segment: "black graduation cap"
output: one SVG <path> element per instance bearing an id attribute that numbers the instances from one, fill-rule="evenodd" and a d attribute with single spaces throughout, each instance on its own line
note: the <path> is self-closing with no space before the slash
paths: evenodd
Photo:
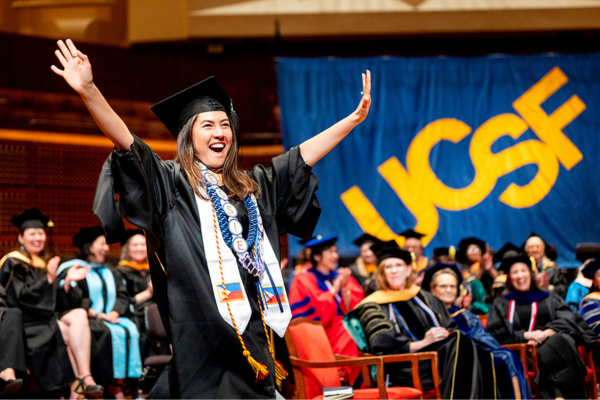
<path id="1" fill-rule="evenodd" d="M 453 261 L 456 255 L 456 250 L 453 245 L 449 247 L 439 247 L 434 249 L 432 254 L 436 257 L 446 256 L 450 257 Z"/>
<path id="2" fill-rule="evenodd" d="M 600 259 L 595 259 L 591 261 L 582 269 L 582 273 L 584 277 L 590 279 L 594 279 L 594 276 L 596 272 L 600 269 Z"/>
<path id="3" fill-rule="evenodd" d="M 228 116 L 233 127 L 239 145 L 240 138 L 238 114 L 231 100 L 215 78 L 212 76 L 182 91 L 167 98 L 152 106 L 151 109 L 176 139 L 182 127 L 183 127 L 188 120 L 199 113 L 209 111 L 207 107 L 206 98 L 212 99 L 219 103 Z M 221 108 L 215 104 L 210 110 L 215 112 Z"/>
<path id="4" fill-rule="evenodd" d="M 73 246 L 79 248 L 83 248 L 84 245 L 94 242 L 99 236 L 104 236 L 104 229 L 98 225 L 93 227 L 85 227 L 80 229 L 78 233 L 73 236 Z"/>
<path id="5" fill-rule="evenodd" d="M 411 253 L 407 251 L 402 249 L 396 245 L 395 247 L 391 246 L 377 248 L 376 256 L 379 262 L 389 258 L 396 258 L 404 260 L 406 264 L 410 266 L 412 262 L 412 258 Z"/>
<path id="6" fill-rule="evenodd" d="M 521 253 L 517 255 L 509 257 L 505 257 L 502 261 L 501 265 L 498 269 L 508 274 L 511 267 L 515 264 L 520 262 L 526 264 L 529 268 L 534 269 L 535 267 L 535 261 L 532 261 L 531 257 Z"/>
<path id="7" fill-rule="evenodd" d="M 589 259 L 600 259 L 600 243 L 588 242 L 583 242 L 585 243 L 580 243 L 576 245 L 576 249 L 575 253 L 577 260 L 583 263 L 584 262 Z"/>
<path id="8" fill-rule="evenodd" d="M 413 238 L 420 239 L 426 235 L 424 234 L 422 234 L 411 229 L 409 229 L 397 234 L 400 236 L 402 236 L 406 238 Z"/>
<path id="9" fill-rule="evenodd" d="M 456 275 L 457 279 L 457 286 L 460 286 L 463 280 L 462 274 L 460 270 L 456 264 L 435 263 L 436 264 L 428 268 L 424 271 L 424 275 L 423 280 L 421 286 L 424 290 L 430 290 L 430 287 L 433 276 L 435 273 L 444 269 L 450 269 Z"/>
<path id="10" fill-rule="evenodd" d="M 511 242 L 507 242 L 493 257 L 493 262 L 496 263 L 501 262 L 504 258 L 511 257 L 521 254 L 522 252 L 521 248 L 515 245 Z"/>
<path id="11" fill-rule="evenodd" d="M 125 232 L 125 233 L 120 242 L 121 246 L 125 245 L 126 242 L 132 237 L 139 234 L 145 237 L 145 234 L 143 229 L 130 229 Z"/>
<path id="12" fill-rule="evenodd" d="M 364 243 L 368 241 L 374 244 L 382 242 L 381 240 L 369 234 L 366 233 L 361 236 L 353 241 L 353 245 L 354 244 L 359 247 L 363 245 Z"/>
<path id="13" fill-rule="evenodd" d="M 21 214 L 12 216 L 11 221 L 20 231 L 22 234 L 26 229 L 33 228 L 39 228 L 43 229 L 47 226 L 50 219 L 49 217 L 42 214 L 41 211 L 36 208 L 32 208 L 25 211 Z"/>
<path id="14" fill-rule="evenodd" d="M 377 255 L 377 253 L 381 250 L 385 248 L 392 248 L 401 249 L 395 240 L 392 240 L 388 241 L 380 241 L 376 243 L 371 246 L 371 250 Z"/>
<path id="15" fill-rule="evenodd" d="M 310 247 L 313 252 L 317 252 L 321 250 L 327 249 L 335 244 L 337 240 L 337 236 L 323 236 L 319 235 L 311 240 L 305 243 L 305 247 Z"/>

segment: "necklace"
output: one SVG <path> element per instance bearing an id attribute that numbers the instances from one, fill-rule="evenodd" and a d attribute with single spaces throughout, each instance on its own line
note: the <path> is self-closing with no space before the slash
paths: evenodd
<path id="1" fill-rule="evenodd" d="M 237 209 L 231 204 L 227 195 L 218 185 L 217 177 L 205 166 L 201 163 L 198 163 L 206 182 L 206 191 L 215 210 L 218 222 L 224 241 L 237 257 L 241 265 L 251 274 L 255 276 L 260 276 L 264 273 L 265 269 L 263 258 L 264 251 L 262 245 L 262 222 L 254 194 L 244 197 L 243 202 L 248 212 L 249 224 L 249 230 L 247 240 L 242 239 L 243 228 L 237 217 L 238 215 Z"/>

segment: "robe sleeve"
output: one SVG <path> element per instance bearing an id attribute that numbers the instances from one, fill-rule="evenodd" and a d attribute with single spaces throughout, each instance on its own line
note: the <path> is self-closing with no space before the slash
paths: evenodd
<path id="1" fill-rule="evenodd" d="M 475 280 L 471 282 L 472 296 L 471 311 L 476 314 L 480 314 L 485 315 L 489 313 L 489 305 L 485 301 L 487 294 L 483 285 L 480 281 Z"/>
<path id="2" fill-rule="evenodd" d="M 426 297 L 432 310 L 436 315 L 439 321 L 440 325 L 449 331 L 452 331 L 458 329 L 458 326 L 445 306 L 442 301 L 437 298 L 427 291 L 421 291 Z"/>
<path id="3" fill-rule="evenodd" d="M 289 295 L 292 314 L 292 319 L 297 318 L 304 317 L 319 321 L 326 327 L 332 322 L 336 315 L 337 311 L 337 304 L 333 295 L 327 291 L 323 291 L 318 288 L 317 282 L 315 277 L 306 273 L 299 275 L 293 280 Z"/>
<path id="4" fill-rule="evenodd" d="M 134 140 L 129 151 L 120 151 L 115 148 L 104 164 L 97 185 L 93 208 L 94 213 L 98 216 L 105 228 L 107 243 L 117 243 L 125 232 L 122 216 L 138 227 L 154 233 L 157 237 L 162 238 L 162 217 L 174 207 L 176 191 L 175 186 L 180 169 L 179 165 L 171 161 L 164 161 L 152 151 L 150 147 L 136 136 L 132 135 Z M 119 194 L 119 203 L 115 198 Z"/>
<path id="5" fill-rule="evenodd" d="M 549 279 L 549 284 L 554 286 L 553 292 L 559 296 L 564 299 L 566 295 L 567 291 L 567 280 L 558 268 L 557 266 L 547 267 L 543 272 L 547 274 Z"/>
<path id="6" fill-rule="evenodd" d="M 526 342 L 524 336 L 525 330 L 521 329 L 515 330 L 512 324 L 508 321 L 508 301 L 503 296 L 495 300 L 490 310 L 487 323 L 487 329 L 498 342 L 502 344 L 522 343 Z"/>
<path id="7" fill-rule="evenodd" d="M 346 290 L 350 291 L 350 297 L 351 299 L 350 304 L 350 308 L 351 309 L 347 310 L 343 301 L 340 302 L 340 307 L 343 313 L 346 314 L 355 307 L 358 303 L 364 299 L 364 293 L 360 285 L 354 278 L 355 277 L 350 276 L 347 285 Z"/>
<path id="8" fill-rule="evenodd" d="M 548 305 L 551 309 L 552 320 L 543 329 L 551 329 L 557 332 L 569 334 L 571 336 L 575 339 L 578 345 L 583 345 L 590 346 L 595 344 L 596 340 L 596 336 L 583 319 L 579 313 L 574 312 L 562 298 L 558 294 L 551 293 L 549 298 L 547 299 Z"/>
<path id="9" fill-rule="evenodd" d="M 71 288 L 68 293 L 65 292 L 64 287 L 64 280 L 69 270 L 67 269 L 58 274 L 55 281 L 59 282 L 57 291 L 56 292 L 56 311 L 63 314 L 73 309 L 82 308 L 87 312 L 91 306 L 91 300 L 83 294 L 87 292 L 87 285 L 85 278 L 79 281 L 73 282 L 71 284 Z"/>
<path id="10" fill-rule="evenodd" d="M 289 233 L 298 237 L 307 238 L 311 236 L 319 218 L 321 209 L 315 193 L 318 188 L 318 179 L 312 173 L 312 169 L 302 158 L 299 147 L 295 147 L 286 153 L 272 159 L 272 163 L 267 167 L 260 165 L 255 166 L 250 172 L 251 177 L 256 181 L 262 191 L 258 202 L 262 213 L 266 213 L 275 218 L 279 236 Z"/>
<path id="11" fill-rule="evenodd" d="M 404 354 L 410 352 L 410 343 L 413 341 L 401 324 L 394 324 L 390 319 L 388 308 L 388 304 L 367 303 L 354 311 L 358 313 L 360 322 L 362 326 L 369 346 L 370 352 L 377 355 L 396 354 Z"/>
<path id="12" fill-rule="evenodd" d="M 600 336 L 600 301 L 590 298 L 585 298 L 581 303 L 581 307 L 579 311 L 585 321 L 588 325 L 595 333 L 598 339 Z"/>
<path id="13" fill-rule="evenodd" d="M 24 262 L 15 258 L 8 257 L 1 268 L 2 286 L 6 286 L 10 282 L 7 291 L 13 291 L 19 307 L 25 315 L 33 316 L 44 319 L 54 316 L 55 296 L 55 292 L 54 285 L 49 283 L 45 274 L 35 271 L 31 274 L 36 278 L 28 277 L 26 272 L 29 268 Z"/>
<path id="14" fill-rule="evenodd" d="M 126 282 L 122 274 L 118 270 L 111 268 L 114 278 L 116 288 L 116 299 L 113 311 L 117 311 L 121 317 L 128 313 L 130 304 L 131 304 L 130 299 L 131 300 L 128 292 Z"/>

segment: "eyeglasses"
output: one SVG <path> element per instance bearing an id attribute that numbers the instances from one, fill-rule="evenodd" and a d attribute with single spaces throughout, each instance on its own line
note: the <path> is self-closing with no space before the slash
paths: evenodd
<path id="1" fill-rule="evenodd" d="M 457 289 L 457 285 L 437 285 L 436 288 L 439 288 L 441 290 L 453 290 Z"/>

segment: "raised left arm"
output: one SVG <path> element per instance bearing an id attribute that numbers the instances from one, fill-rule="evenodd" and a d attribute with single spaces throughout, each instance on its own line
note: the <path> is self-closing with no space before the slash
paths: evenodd
<path id="1" fill-rule="evenodd" d="M 306 164 L 312 166 L 324 156 L 340 142 L 353 128 L 366 119 L 371 103 L 371 98 L 370 94 L 371 88 L 371 75 L 368 69 L 365 74 L 362 74 L 363 86 L 363 96 L 356 110 L 351 114 L 324 131 L 302 143 L 300 147 L 301 154 Z"/>

